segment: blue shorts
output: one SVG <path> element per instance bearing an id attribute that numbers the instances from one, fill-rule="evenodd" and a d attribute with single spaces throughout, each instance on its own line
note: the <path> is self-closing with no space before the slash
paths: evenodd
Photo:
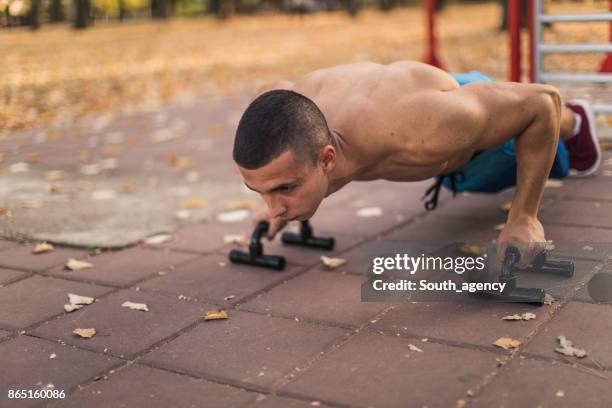
<path id="1" fill-rule="evenodd" d="M 500 146 L 487 150 L 478 153 L 462 168 L 456 172 L 464 175 L 460 178 L 455 178 L 455 190 L 459 192 L 465 191 L 494 193 L 516 185 L 516 178 L 517 168 L 515 154 L 515 140 L 512 138 Z M 567 177 L 569 169 L 569 156 L 563 141 L 559 139 L 555 160 L 549 177 L 559 179 Z M 452 74 L 461 86 L 469 83 L 493 81 L 491 78 L 477 71 L 466 73 Z M 446 177 L 443 182 L 444 186 L 451 189 L 452 185 L 450 177 Z"/>

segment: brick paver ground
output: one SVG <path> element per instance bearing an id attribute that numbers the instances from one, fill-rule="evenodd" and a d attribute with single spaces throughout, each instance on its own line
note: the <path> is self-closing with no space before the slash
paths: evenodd
<path id="1" fill-rule="evenodd" d="M 279 241 L 264 242 L 266 253 L 286 255 L 289 267 L 281 273 L 227 262 L 226 253 L 232 246 L 222 240 L 226 234 L 251 233 L 249 221 L 227 224 L 214 221 L 191 224 L 174 233 L 171 241 L 158 245 L 139 245 L 100 254 L 85 248 L 57 248 L 52 253 L 32 255 L 33 243 L 0 242 L 0 407 L 24 406 L 231 407 L 262 408 L 324 406 L 355 407 L 437 407 L 612 406 L 612 304 L 598 303 L 589 296 L 588 282 L 595 273 L 612 273 L 609 261 L 612 254 L 612 155 L 607 151 L 601 174 L 588 180 L 566 180 L 562 187 L 546 189 L 541 215 L 555 255 L 575 258 L 575 279 L 523 275 L 520 283 L 544 288 L 558 300 L 542 307 L 503 303 L 361 303 L 360 278 L 364 247 L 377 240 L 416 242 L 431 250 L 459 242 L 484 243 L 498 236 L 494 226 L 506 220 L 500 205 L 512 198 L 512 191 L 496 195 L 461 195 L 453 199 L 444 191 L 437 211 L 425 213 L 419 200 L 430 181 L 412 184 L 383 182 L 353 183 L 325 202 L 312 221 L 317 234 L 334 235 L 338 245 L 332 253 L 283 246 Z M 116 174 L 127 175 L 150 171 L 158 176 L 178 180 L 185 175 L 155 163 L 168 150 L 197 156 L 196 165 L 200 171 L 239 184 L 230 159 L 231 129 L 209 139 L 213 149 L 192 151 L 200 135 L 196 131 L 179 139 L 125 151 Z M 68 139 L 70 154 L 60 152 L 60 142 L 52 141 L 38 166 L 41 171 L 63 166 L 65 171 L 76 171 L 75 157 L 80 147 L 78 139 Z M 70 394 L 65 401 L 8 401 L 7 389 L 35 389 L 51 385 Z M 124 134 L 153 132 L 154 114 L 144 114 L 95 130 L 99 137 L 121 128 Z M 220 107 L 199 101 L 188 109 L 170 108 L 170 117 L 203 126 Z M 554 351 L 560 334 L 588 352 L 588 358 L 564 357 Z M 69 293 L 94 297 L 97 301 L 71 313 L 63 312 Z M 320 266 L 319 255 L 344 257 L 349 263 L 331 272 Z M 93 263 L 93 268 L 67 272 L 63 266 L 70 257 Z M 499 337 L 510 337 L 523 343 L 511 352 L 491 345 Z M 13 147 L 4 158 L 8 164 L 22 160 L 30 148 Z M 228 310 L 229 320 L 203 321 L 203 313 L 218 309 Z M 381 217 L 361 218 L 355 212 L 370 205 L 382 208 Z M 535 312 L 534 320 L 511 322 L 501 320 L 504 315 Z M 73 329 L 92 327 L 98 332 L 92 339 L 76 338 Z M 147 304 L 149 311 L 131 310 L 121 306 L 126 301 Z M 239 103 L 227 108 L 235 116 L 240 110 Z"/>

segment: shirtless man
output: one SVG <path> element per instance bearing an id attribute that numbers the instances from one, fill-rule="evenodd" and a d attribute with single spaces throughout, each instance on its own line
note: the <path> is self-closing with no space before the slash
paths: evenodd
<path id="1" fill-rule="evenodd" d="M 293 82 L 279 81 L 254 100 L 243 114 L 236 133 L 233 155 L 247 187 L 261 194 L 268 207 L 268 213 L 261 218 L 271 221 L 267 237 L 271 238 L 290 221 L 310 219 L 323 199 L 350 182 L 381 179 L 395 181 L 415 181 L 452 174 L 467 169 L 470 163 L 509 144 L 515 150 L 511 186 L 516 182 L 516 190 L 507 221 L 497 240 L 497 249 L 502 255 L 508 245 L 518 246 L 521 253 L 520 267 L 527 266 L 543 248 L 546 240 L 542 225 L 538 219 L 538 211 L 545 183 L 553 168 L 561 179 L 569 172 L 585 177 L 597 171 L 601 156 L 593 127 L 593 116 L 587 103 L 563 104 L 558 91 L 550 85 L 475 81 L 462 87 L 453 76 L 439 69 L 417 62 L 402 61 L 386 65 L 358 63 L 317 70 Z M 490 162 L 477 172 L 495 176 L 495 169 Z M 493 191 L 490 186 L 472 186 L 459 191 Z"/>

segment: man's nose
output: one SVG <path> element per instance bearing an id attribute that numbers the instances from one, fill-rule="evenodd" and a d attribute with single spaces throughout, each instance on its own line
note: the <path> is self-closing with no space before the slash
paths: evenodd
<path id="1" fill-rule="evenodd" d="M 287 212 L 287 210 L 286 206 L 279 202 L 280 201 L 271 196 L 265 196 L 264 199 L 270 211 L 271 216 L 273 217 L 277 217 L 282 215 Z"/>

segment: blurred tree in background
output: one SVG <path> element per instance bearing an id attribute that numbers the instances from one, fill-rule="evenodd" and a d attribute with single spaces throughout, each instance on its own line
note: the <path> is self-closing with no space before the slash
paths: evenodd
<path id="1" fill-rule="evenodd" d="M 96 21 L 124 21 L 128 19 L 145 19 L 150 18 L 162 20 L 175 16 L 179 17 L 198 16 L 210 14 L 222 19 L 227 18 L 236 13 L 252 13 L 283 12 L 302 15 L 311 13 L 343 9 L 353 16 L 357 15 L 361 8 L 374 7 L 386 12 L 398 7 L 415 6 L 422 4 L 422 0 L 0 0 L 0 27 L 11 27 L 28 25 L 33 29 L 39 28 L 41 24 L 62 22 L 70 20 L 75 28 L 84 29 Z M 500 6 L 500 30 L 506 30 L 508 0 L 450 0 L 463 3 L 488 2 L 497 2 Z M 521 0 L 522 10 L 522 25 L 526 26 L 527 16 L 527 0 Z M 449 0 L 437 0 L 436 9 L 441 10 Z M 574 0 L 580 2 L 595 0 Z"/>

